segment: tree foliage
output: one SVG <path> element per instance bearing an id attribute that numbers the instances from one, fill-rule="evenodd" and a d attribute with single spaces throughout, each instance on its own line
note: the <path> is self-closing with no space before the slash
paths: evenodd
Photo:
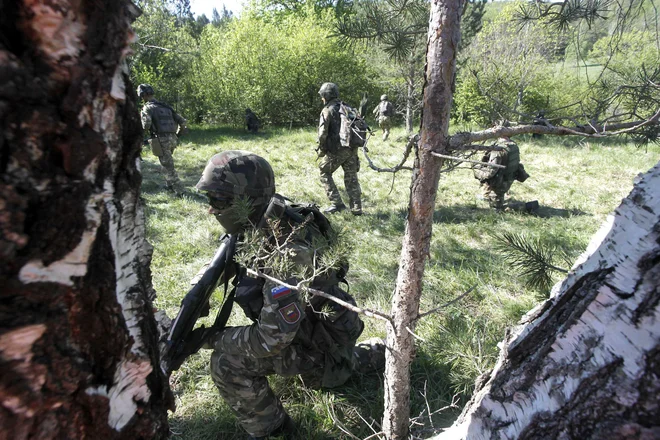
<path id="1" fill-rule="evenodd" d="M 205 118 L 226 120 L 236 122 L 243 119 L 244 108 L 249 107 L 267 122 L 275 124 L 297 124 L 315 122 L 322 104 L 317 93 L 322 82 L 330 81 L 338 83 L 342 99 L 357 105 L 363 90 L 370 89 L 371 74 L 365 62 L 347 49 L 340 46 L 335 39 L 330 38 L 330 28 L 323 23 L 332 21 L 329 10 L 319 16 L 315 13 L 282 16 L 277 22 L 264 20 L 256 14 L 247 12 L 238 20 L 233 21 L 224 31 L 207 26 L 200 42 L 200 56 L 195 69 L 195 87 L 201 91 L 200 98 L 206 111 Z"/>

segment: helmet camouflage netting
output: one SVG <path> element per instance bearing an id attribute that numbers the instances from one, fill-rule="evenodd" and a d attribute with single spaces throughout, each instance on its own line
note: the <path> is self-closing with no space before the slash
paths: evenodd
<path id="1" fill-rule="evenodd" d="M 259 203 L 269 200 L 275 192 L 275 182 L 274 173 L 269 163 L 263 158 L 250 152 L 238 150 L 228 150 L 213 156 L 209 161 L 204 170 L 201 178 L 195 187 L 201 191 L 210 191 L 224 193 L 230 197 L 247 196 Z"/>

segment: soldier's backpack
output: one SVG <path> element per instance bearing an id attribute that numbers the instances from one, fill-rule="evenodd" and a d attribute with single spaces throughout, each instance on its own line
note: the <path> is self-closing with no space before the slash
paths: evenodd
<path id="1" fill-rule="evenodd" d="M 339 111 L 340 115 L 340 143 L 342 147 L 349 148 L 356 148 L 364 146 L 366 143 L 369 128 L 365 120 L 359 114 L 357 110 L 351 107 L 344 102 L 340 102 L 340 107 Z"/>
<path id="2" fill-rule="evenodd" d="M 382 101 L 380 104 L 380 108 L 379 110 L 380 114 L 384 116 L 391 117 L 395 115 L 394 107 L 392 103 L 388 101 Z"/>
<path id="3" fill-rule="evenodd" d="M 178 125 L 174 120 L 173 114 L 174 110 L 168 105 L 159 101 L 155 100 L 149 103 L 152 108 L 152 121 L 158 134 L 163 133 L 176 133 Z"/>

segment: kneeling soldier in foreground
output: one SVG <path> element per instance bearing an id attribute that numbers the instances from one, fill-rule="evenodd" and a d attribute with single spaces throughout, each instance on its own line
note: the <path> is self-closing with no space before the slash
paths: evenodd
<path id="1" fill-rule="evenodd" d="M 348 265 L 341 257 L 330 267 L 322 267 L 319 263 L 323 254 L 329 252 L 336 241 L 336 234 L 326 217 L 313 205 L 295 204 L 275 193 L 274 173 L 269 163 L 261 157 L 251 153 L 233 150 L 213 155 L 196 187 L 207 194 L 210 206 L 209 213 L 213 214 L 227 232 L 238 236 L 238 255 L 243 264 L 235 264 L 232 271 L 235 300 L 252 321 L 251 325 L 222 328 L 207 339 L 206 347 L 214 349 L 211 360 L 211 374 L 218 389 L 252 439 L 266 438 L 270 435 L 285 435 L 289 438 L 295 438 L 296 427 L 269 386 L 267 376 L 274 374 L 285 376 L 301 375 L 306 386 L 333 387 L 344 384 L 354 369 L 366 371 L 384 367 L 384 346 L 380 343 L 355 344 L 364 327 L 357 313 L 321 296 L 307 295 L 276 282 L 247 272 L 246 266 L 295 287 L 302 279 L 309 280 L 309 287 L 355 305 L 353 298 L 339 286 L 345 281 Z"/>

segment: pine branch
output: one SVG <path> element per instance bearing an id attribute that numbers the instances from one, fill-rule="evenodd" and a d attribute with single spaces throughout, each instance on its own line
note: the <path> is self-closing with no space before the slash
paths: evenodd
<path id="1" fill-rule="evenodd" d="M 553 261 L 558 250 L 555 246 L 543 243 L 538 239 L 529 238 L 523 233 L 504 232 L 491 234 L 495 240 L 495 249 L 501 252 L 507 262 L 517 269 L 522 277 L 527 278 L 527 284 L 531 287 L 540 290 L 546 290 L 550 288 L 552 283 L 552 272 L 568 273 L 568 270 L 559 267 L 554 265 Z"/>

